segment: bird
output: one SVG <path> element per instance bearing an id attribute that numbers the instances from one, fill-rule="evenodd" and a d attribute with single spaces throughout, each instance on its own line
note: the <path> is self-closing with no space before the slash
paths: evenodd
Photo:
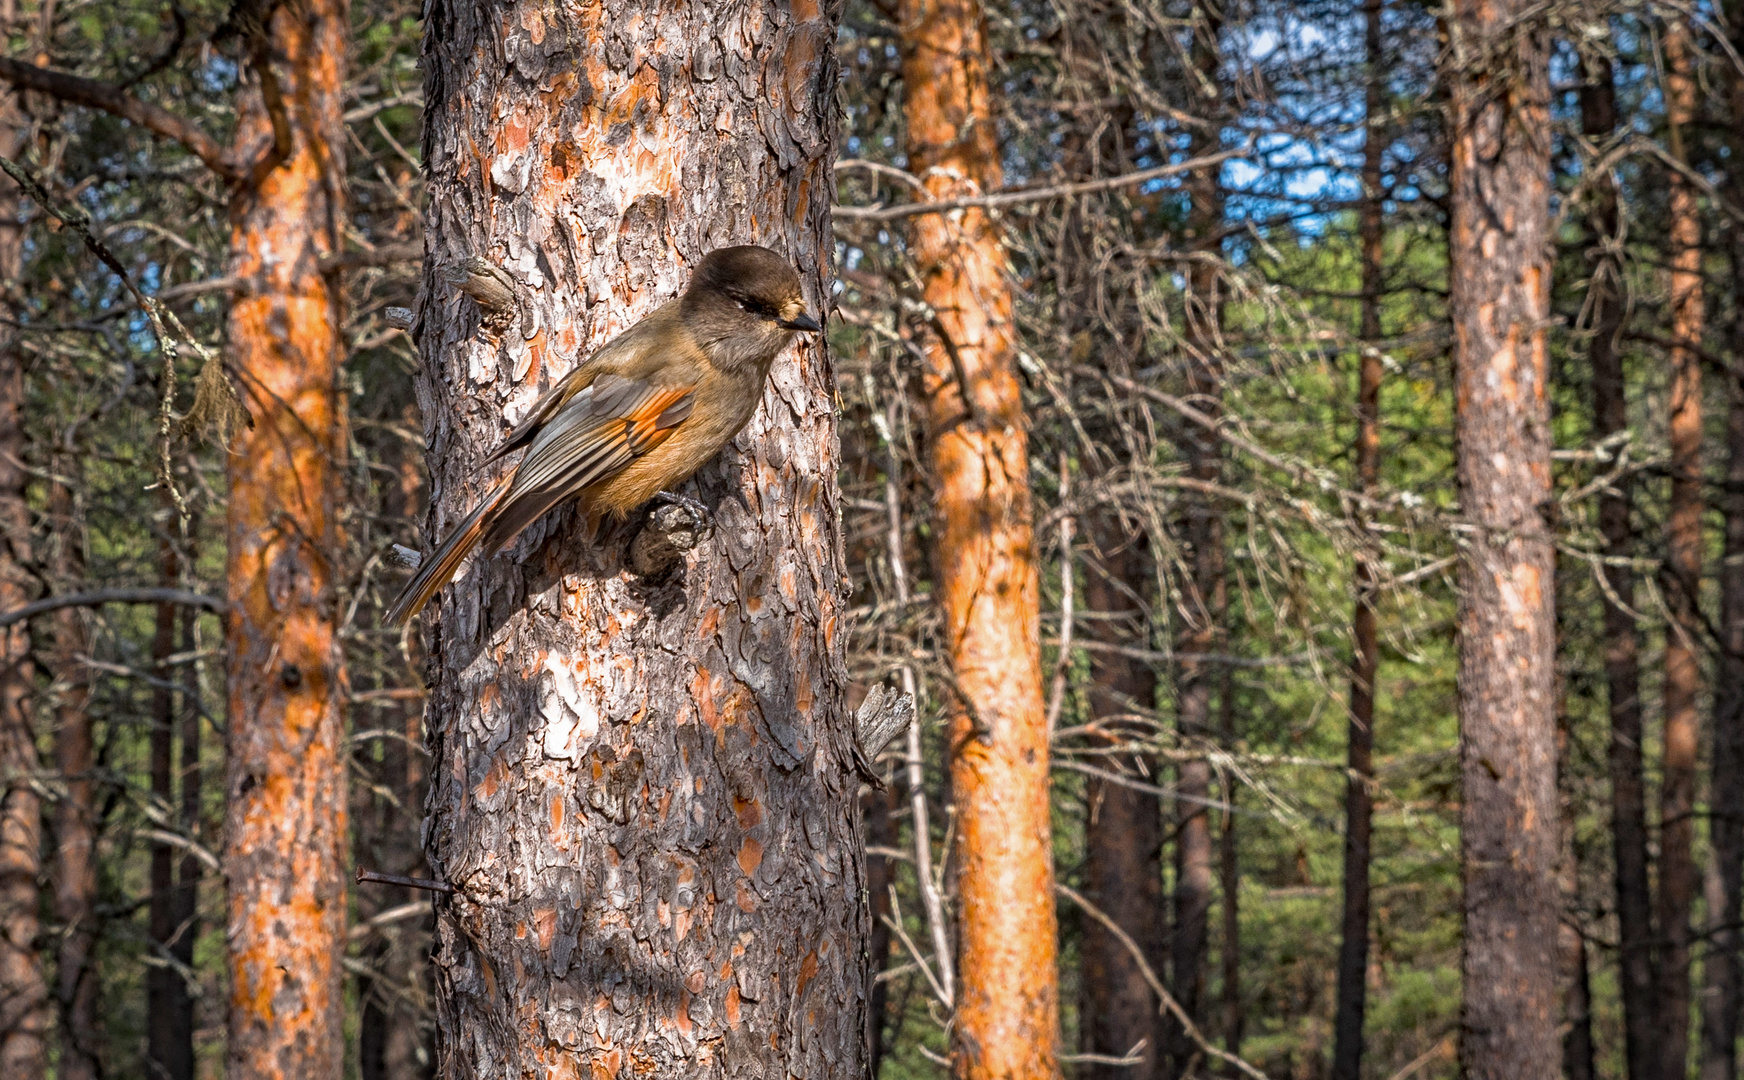
<path id="1" fill-rule="evenodd" d="M 404 624 L 421 610 L 476 548 L 491 558 L 552 507 L 574 497 L 593 521 L 609 515 L 619 520 L 657 496 L 688 502 L 669 493 L 711 459 L 748 423 L 760 402 L 771 363 L 801 332 L 818 333 L 822 325 L 806 309 L 798 274 L 785 258 L 762 246 L 744 245 L 716 249 L 702 257 L 685 291 L 615 337 L 551 386 L 482 465 L 487 468 L 523 447 L 527 450 L 514 469 L 491 485 L 475 509 L 427 556 L 388 610 L 388 625 Z"/>

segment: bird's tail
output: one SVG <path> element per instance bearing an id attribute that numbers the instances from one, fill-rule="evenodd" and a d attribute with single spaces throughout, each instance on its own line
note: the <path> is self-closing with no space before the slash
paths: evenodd
<path id="1" fill-rule="evenodd" d="M 509 488 L 511 477 L 504 477 L 481 499 L 479 504 L 421 564 L 416 574 L 403 588 L 386 615 L 388 625 L 402 624 L 421 611 L 438 590 L 451 580 L 464 560 L 477 546 L 496 509 Z"/>

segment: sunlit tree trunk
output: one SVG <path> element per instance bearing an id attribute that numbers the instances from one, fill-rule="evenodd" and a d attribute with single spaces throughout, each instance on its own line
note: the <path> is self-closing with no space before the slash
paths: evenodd
<path id="1" fill-rule="evenodd" d="M 960 1078 L 1032 1078 L 1058 1075 L 1058 987 L 1049 810 L 1049 760 L 1039 647 L 1039 576 L 1034 546 L 1025 421 L 1015 367 L 1013 314 L 1004 249 L 994 222 L 974 208 L 915 219 L 912 244 L 926 302 L 936 314 L 935 333 L 926 340 L 925 423 L 935 507 L 934 554 L 938 597 L 960 700 L 953 703 L 949 735 L 951 780 L 958 832 L 959 961 L 952 1069 Z M 1003 182 L 988 83 L 989 52 L 982 9 L 972 0 L 904 0 L 898 5 L 909 166 L 936 200 L 996 190 Z"/>
<path id="2" fill-rule="evenodd" d="M 1377 576 L 1367 553 L 1358 553 L 1354 576 L 1355 600 L 1352 627 L 1354 651 L 1350 684 L 1341 933 L 1334 1032 L 1333 1080 L 1360 1080 L 1363 1051 L 1369 954 L 1370 884 L 1374 723 L 1379 644 L 1376 610 Z M 1358 364 L 1356 466 L 1360 490 L 1373 494 L 1379 483 L 1380 447 L 1379 397 L 1383 373 L 1381 358 L 1381 295 L 1385 286 L 1383 239 L 1383 156 L 1387 140 L 1382 118 L 1386 74 L 1382 32 L 1383 0 L 1365 0 L 1366 87 L 1365 96 L 1366 129 L 1362 175 L 1362 203 L 1359 215 L 1361 273 L 1360 336 L 1365 344 Z"/>
<path id="3" fill-rule="evenodd" d="M 343 0 L 274 7 L 265 31 L 271 70 L 282 93 L 286 157 L 274 169 L 259 168 L 232 192 L 230 272 L 241 282 L 229 318 L 230 365 L 254 422 L 230 445 L 228 519 L 228 744 L 225 861 L 230 982 L 227 1073 L 231 1080 L 340 1076 L 343 1058 L 342 954 L 347 901 L 341 657 L 335 637 L 339 486 L 345 442 L 340 377 L 344 351 L 338 290 L 320 272 L 319 259 L 339 250 L 345 142 L 341 122 L 347 15 Z M 272 146 L 274 127 L 257 67 L 240 97 L 237 146 Z"/>
<path id="4" fill-rule="evenodd" d="M 425 844 L 431 870 L 456 890 L 440 901 L 434 953 L 439 1077 L 792 1076 L 816 1080 L 856 1080 L 864 1074 L 867 916 L 851 720 L 845 707 L 845 575 L 839 529 L 832 371 L 820 341 L 807 340 L 780 356 L 751 426 L 694 483 L 716 526 L 669 579 L 640 579 L 623 561 L 634 523 L 606 526 L 595 541 L 571 507 L 547 515 L 498 558 L 477 560 L 425 613 L 432 776 Z M 419 385 L 432 477 L 432 533 L 446 530 L 479 494 L 481 462 L 539 390 L 683 287 L 707 250 L 752 241 L 782 251 L 800 270 L 810 311 L 829 309 L 838 9 L 807 4 L 673 5 L 644 0 L 486 4 L 439 0 L 429 7 L 425 47 L 428 268 L 421 312 Z M 442 273 L 471 254 L 491 261 L 520 283 L 521 318 L 496 331 Z"/>
<path id="5" fill-rule="evenodd" d="M 29 627 L 21 623 L 0 630 L 0 1077 L 35 1080 L 45 1074 L 49 994 L 39 959 L 39 874 L 42 866 L 41 799 L 29 780 L 40 767 L 30 711 L 32 672 Z M 24 497 L 27 475 L 24 469 L 25 441 L 21 425 L 25 389 L 23 352 L 11 327 L 0 321 L 0 609 L 16 608 L 31 599 L 31 519 Z M 19 281 L 23 265 L 24 232 L 15 185 L 0 183 L 0 281 Z M 13 92 L 0 85 L 0 155 L 15 157 L 21 142 L 22 117 Z M 17 13 L 12 0 L 0 0 L 0 25 L 10 24 Z"/>
<path id="6" fill-rule="evenodd" d="M 1661 1075 L 1669 1080 L 1684 1078 L 1689 1045 L 1691 913 L 1697 882 L 1693 852 L 1703 632 L 1698 606 L 1702 561 L 1702 441 L 1700 349 L 1704 326 L 1701 231 L 1697 188 L 1674 169 L 1667 176 L 1671 330 L 1669 404 L 1671 494 L 1666 530 L 1665 596 L 1671 617 L 1666 636 L 1663 702 L 1664 718 L 1658 873 L 1655 921 L 1662 949 L 1657 969 L 1657 1000 Z M 1696 87 L 1689 27 L 1680 18 L 1668 25 L 1665 41 L 1667 119 L 1673 157 L 1685 161 L 1684 139 L 1694 137 Z"/>
<path id="7" fill-rule="evenodd" d="M 1553 547 L 1541 509 L 1551 492 L 1546 338 L 1549 313 L 1549 198 L 1548 33 L 1541 14 L 1524 0 L 1457 0 L 1449 17 L 1445 77 L 1450 94 L 1451 148 L 1450 300 L 1455 342 L 1460 507 L 1470 530 L 1461 536 L 1458 699 L 1461 730 L 1461 816 L 1464 893 L 1462 1069 L 1471 1080 L 1517 1080 L 1558 1074 L 1558 809 L 1556 779 Z"/>
<path id="8" fill-rule="evenodd" d="M 1639 643 L 1633 613 L 1634 577 L 1626 565 L 1606 565 L 1599 570 L 1615 599 L 1605 601 L 1605 673 L 1610 730 L 1608 761 L 1611 790 L 1611 824 L 1619 935 L 1619 978 L 1624 1018 L 1625 1053 L 1630 1080 L 1651 1080 L 1657 1060 L 1657 1033 L 1653 1012 L 1652 935 L 1642 750 L 1642 715 L 1639 688 Z M 1597 177 L 1586 222 L 1592 339 L 1587 349 L 1593 389 L 1593 434 L 1600 441 L 1629 428 L 1620 335 L 1623 327 L 1622 267 L 1611 247 L 1619 237 L 1619 196 L 1611 176 Z M 1613 68 L 1605 57 L 1589 60 L 1580 94 L 1582 133 L 1599 143 L 1611 138 L 1618 123 Z M 1630 480 L 1623 476 L 1599 496 L 1599 523 L 1607 557 L 1620 560 L 1634 555 Z"/>
<path id="9" fill-rule="evenodd" d="M 1214 497 L 1190 491 L 1183 498 L 1188 569 L 1177 614 L 1176 650 L 1184 656 L 1177 673 L 1178 728 L 1184 740 L 1204 740 L 1214 736 L 1210 706 L 1221 668 L 1204 658 L 1225 650 L 1224 512 Z M 1204 758 L 1181 762 L 1176 783 L 1180 795 L 1173 933 L 1170 949 L 1174 995 L 1194 1022 L 1203 1027 L 1208 997 L 1205 989 L 1213 867 L 1209 809 L 1211 767 Z M 1187 263 L 1183 347 L 1188 398 L 1199 411 L 1213 417 L 1221 415 L 1223 387 L 1222 327 L 1224 311 L 1220 232 L 1225 220 L 1219 165 L 1192 172 L 1186 184 L 1190 199 L 1186 243 L 1203 257 Z M 1208 156 L 1220 149 L 1221 133 L 1217 125 L 1224 112 L 1221 85 L 1223 7 L 1206 3 L 1195 8 L 1190 54 L 1196 73 L 1192 113 L 1211 122 L 1209 128 L 1194 128 L 1189 143 L 1188 157 Z M 1192 479 L 1214 486 L 1222 475 L 1222 445 L 1216 434 L 1197 425 L 1186 425 L 1181 432 L 1181 451 Z M 1170 1023 L 1170 1075 L 1184 1076 L 1202 1051 L 1178 1024 Z"/>

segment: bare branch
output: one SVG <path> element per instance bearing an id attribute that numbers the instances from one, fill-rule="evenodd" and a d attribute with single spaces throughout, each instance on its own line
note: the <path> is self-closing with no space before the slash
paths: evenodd
<path id="1" fill-rule="evenodd" d="M 173 113 L 142 101 L 108 84 L 67 73 L 0 57 L 0 78 L 18 87 L 47 94 L 61 101 L 102 111 L 137 124 L 155 134 L 180 144 L 214 172 L 229 181 L 240 181 L 246 174 L 229 160 L 223 147 L 205 132 Z"/>

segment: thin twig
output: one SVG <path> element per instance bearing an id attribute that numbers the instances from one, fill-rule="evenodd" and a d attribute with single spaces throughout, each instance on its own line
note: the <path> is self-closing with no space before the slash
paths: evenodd
<path id="1" fill-rule="evenodd" d="M 0 614 L 0 629 L 42 614 L 70 607 L 91 607 L 111 603 L 138 603 L 169 604 L 202 608 L 221 615 L 228 610 L 226 602 L 218 598 L 177 589 L 158 587 L 119 587 L 113 588 L 52 596 Z"/>
<path id="2" fill-rule="evenodd" d="M 1055 882 L 1057 893 L 1072 901 L 1115 936 L 1126 949 L 1140 970 L 1143 977 L 1160 1002 L 1159 1013 L 1174 1016 L 1190 1039 L 1206 1054 L 1231 1065 L 1254 1080 L 1269 1080 L 1264 1073 L 1238 1056 L 1218 1048 L 1206 1038 L 1181 1006 L 1169 993 L 1150 965 L 1136 942 L 1109 916 L 1098 907 L 1069 886 Z"/>
<path id="3" fill-rule="evenodd" d="M 380 873 L 360 868 L 356 872 L 356 881 L 360 883 L 375 883 L 395 885 L 452 895 L 456 890 L 448 883 L 427 879 Z"/>

